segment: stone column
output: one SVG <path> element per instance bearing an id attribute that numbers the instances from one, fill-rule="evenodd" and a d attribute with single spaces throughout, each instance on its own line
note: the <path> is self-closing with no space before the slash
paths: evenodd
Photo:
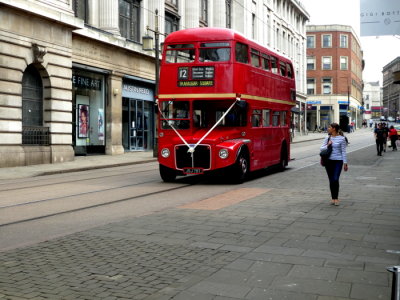
<path id="1" fill-rule="evenodd" d="M 119 26 L 119 11 L 118 0 L 99 0 L 99 28 L 103 30 L 107 31 L 113 34 L 120 35 Z"/>
<path id="2" fill-rule="evenodd" d="M 106 96 L 108 100 L 106 110 L 106 154 L 111 155 L 124 154 L 124 149 L 122 143 L 122 75 L 113 74 L 109 76 L 108 81 L 109 90 Z"/>
<path id="3" fill-rule="evenodd" d="M 200 12 L 199 1 L 187 0 L 185 2 L 186 5 L 185 10 L 185 22 L 186 20 L 185 27 L 188 28 L 195 28 L 199 27 Z"/>
<path id="4" fill-rule="evenodd" d="M 214 17 L 213 22 L 213 26 L 216 27 L 221 27 L 225 28 L 226 26 L 226 13 L 225 0 L 215 0 L 213 4 Z M 233 12 L 233 7 L 232 10 Z"/>

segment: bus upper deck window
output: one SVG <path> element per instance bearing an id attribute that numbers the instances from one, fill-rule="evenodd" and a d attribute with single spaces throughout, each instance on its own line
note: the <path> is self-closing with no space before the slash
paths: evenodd
<path id="1" fill-rule="evenodd" d="M 260 67 L 260 52 L 254 49 L 251 49 L 251 62 L 252 66 L 256 67 Z"/>
<path id="2" fill-rule="evenodd" d="M 262 68 L 265 70 L 270 70 L 270 57 L 268 55 L 262 54 Z"/>
<path id="3" fill-rule="evenodd" d="M 240 43 L 236 43 L 235 53 L 236 59 L 237 62 L 246 63 L 250 62 L 249 61 L 248 52 L 248 45 L 247 45 Z"/>
<path id="4" fill-rule="evenodd" d="M 229 43 L 225 42 L 220 42 L 216 43 L 201 43 L 200 46 L 200 50 L 199 61 L 202 62 L 208 62 L 229 61 L 230 59 L 230 52 Z"/>
<path id="5" fill-rule="evenodd" d="M 289 78 L 293 78 L 293 74 L 291 65 L 289 64 L 285 65 L 287 66 L 287 75 Z"/>
<path id="6" fill-rule="evenodd" d="M 271 68 L 273 73 L 278 73 L 277 58 L 273 56 L 271 56 Z"/>
<path id="7" fill-rule="evenodd" d="M 195 52 L 194 45 L 192 44 L 178 44 L 174 45 L 169 45 L 167 46 L 166 57 L 166 62 L 169 63 L 189 63 L 194 62 L 195 58 Z"/>
<path id="8" fill-rule="evenodd" d="M 286 67 L 285 63 L 281 62 L 280 65 L 280 73 L 282 76 L 286 76 Z"/>

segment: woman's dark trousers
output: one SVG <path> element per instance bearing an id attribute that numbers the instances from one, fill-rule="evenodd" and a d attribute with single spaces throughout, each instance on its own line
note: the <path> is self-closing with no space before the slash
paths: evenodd
<path id="1" fill-rule="evenodd" d="M 329 178 L 331 195 L 332 199 L 338 199 L 339 189 L 339 179 L 343 165 L 343 161 L 341 160 L 328 160 L 326 163 L 325 168 Z"/>

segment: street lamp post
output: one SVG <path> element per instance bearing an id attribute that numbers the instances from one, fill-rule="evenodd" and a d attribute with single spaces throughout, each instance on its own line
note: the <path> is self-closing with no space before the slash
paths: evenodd
<path id="1" fill-rule="evenodd" d="M 155 54 L 155 100 L 154 102 L 157 106 L 156 100 L 158 96 L 159 88 L 159 67 L 160 69 L 159 54 L 160 51 L 159 46 L 159 35 L 160 37 L 159 24 L 158 11 L 156 8 L 155 13 L 155 30 L 151 29 L 148 25 L 146 28 L 147 31 L 146 34 L 143 38 L 143 50 L 153 51 L 153 47 L 152 42 L 153 41 L 152 37 L 148 35 L 148 31 L 154 32 L 155 44 L 155 48 L 154 46 Z M 156 108 L 153 116 L 155 116 L 154 129 L 153 133 L 154 137 L 153 153 L 153 157 L 158 157 L 158 144 L 157 131 L 158 113 Z"/>

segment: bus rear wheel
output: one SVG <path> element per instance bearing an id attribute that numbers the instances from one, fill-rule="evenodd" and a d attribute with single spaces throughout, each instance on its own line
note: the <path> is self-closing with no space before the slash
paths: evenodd
<path id="1" fill-rule="evenodd" d="M 288 164 L 288 157 L 287 150 L 286 146 L 282 146 L 280 158 L 279 169 L 283 172 Z"/>
<path id="2" fill-rule="evenodd" d="M 174 182 L 176 178 L 177 174 L 176 170 L 169 168 L 161 164 L 159 165 L 159 169 L 160 175 L 161 177 L 164 182 Z"/>
<path id="3" fill-rule="evenodd" d="M 238 184 L 243 183 L 243 182 L 246 178 L 249 172 L 249 160 L 245 153 L 241 152 L 238 157 L 232 171 L 231 177 L 233 182 Z"/>

